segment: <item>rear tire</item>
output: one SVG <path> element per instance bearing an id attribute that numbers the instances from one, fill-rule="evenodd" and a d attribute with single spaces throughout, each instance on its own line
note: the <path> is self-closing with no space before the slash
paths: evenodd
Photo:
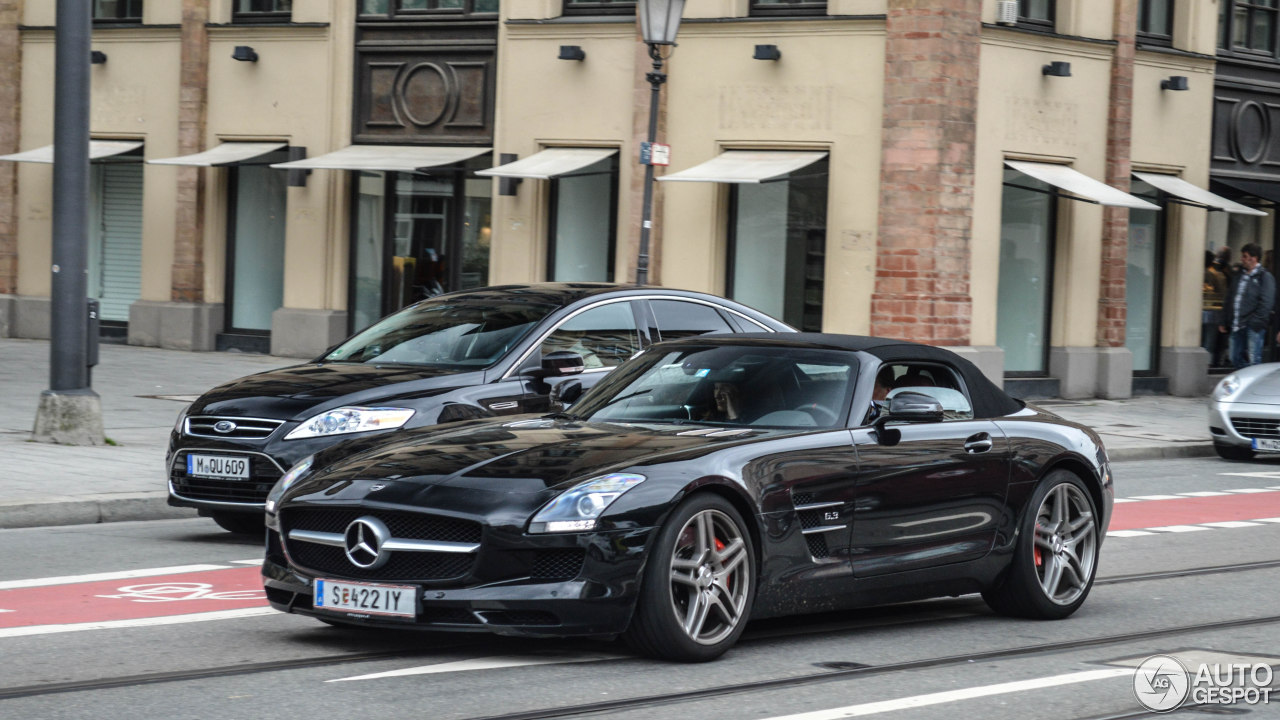
<path id="1" fill-rule="evenodd" d="M 1032 496 L 1019 526 L 1014 555 L 1001 583 L 983 593 L 983 598 L 994 611 L 1002 615 L 1038 619 L 1062 619 L 1074 613 L 1088 596 L 1096 575 L 1101 532 L 1097 522 L 1097 513 L 1092 496 L 1081 480 L 1070 471 L 1056 470 L 1047 475 Z"/>
<path id="2" fill-rule="evenodd" d="M 754 558 L 751 536 L 739 513 L 726 499 L 711 493 L 698 493 L 681 503 L 657 533 L 646 563 L 631 625 L 623 637 L 639 653 L 657 658 L 687 662 L 704 662 L 717 658 L 734 645 L 742 633 L 752 610 L 755 589 Z"/>
<path id="3" fill-rule="evenodd" d="M 220 512 L 211 514 L 212 519 L 223 529 L 236 534 L 248 536 L 265 536 L 265 519 L 261 513 L 230 513 Z"/>
<path id="4" fill-rule="evenodd" d="M 1255 452 L 1250 448 L 1237 446 L 1225 445 L 1215 443 L 1214 446 L 1215 451 L 1220 458 L 1236 461 L 1246 461 L 1254 458 Z"/>

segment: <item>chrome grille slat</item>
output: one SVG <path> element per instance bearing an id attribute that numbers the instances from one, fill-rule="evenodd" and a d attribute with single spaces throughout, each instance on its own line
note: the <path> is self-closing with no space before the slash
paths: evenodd
<path id="1" fill-rule="evenodd" d="M 184 423 L 184 432 L 188 435 L 198 437 L 230 439 L 265 439 L 285 422 L 282 420 L 259 418 L 220 416 L 189 416 Z M 234 422 L 235 428 L 229 432 L 224 433 L 216 431 L 213 427 L 220 422 Z"/>
<path id="2" fill-rule="evenodd" d="M 1280 419 L 1274 419 L 1250 417 L 1232 417 L 1232 424 L 1237 433 L 1245 437 L 1255 438 L 1265 438 L 1280 439 Z"/>

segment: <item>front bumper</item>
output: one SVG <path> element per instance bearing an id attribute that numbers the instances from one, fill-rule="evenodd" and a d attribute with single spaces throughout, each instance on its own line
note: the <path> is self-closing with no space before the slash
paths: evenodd
<path id="1" fill-rule="evenodd" d="M 1268 439 L 1280 439 L 1280 406 L 1267 404 L 1232 402 L 1211 400 L 1209 404 L 1209 427 L 1213 443 L 1222 446 L 1251 448 L 1253 438 Z"/>
<path id="2" fill-rule="evenodd" d="M 630 622 L 638 592 L 646 542 L 653 531 L 649 528 L 580 535 L 526 536 L 523 546 L 482 547 L 472 570 L 463 578 L 419 581 L 350 576 L 329 572 L 322 574 L 296 567 L 286 555 L 277 528 L 270 528 L 262 572 L 268 601 L 277 610 L 360 626 L 458 632 L 479 632 L 522 637 L 615 636 L 624 631 Z M 317 577 L 358 582 L 386 582 L 419 587 L 417 618 L 391 618 L 344 611 L 317 609 L 313 606 L 313 581 Z M 562 550 L 572 546 L 585 549 L 581 566 L 567 575 L 546 579 L 519 569 L 524 558 L 539 552 Z M 503 568 L 507 577 L 495 578 L 493 568 Z"/>

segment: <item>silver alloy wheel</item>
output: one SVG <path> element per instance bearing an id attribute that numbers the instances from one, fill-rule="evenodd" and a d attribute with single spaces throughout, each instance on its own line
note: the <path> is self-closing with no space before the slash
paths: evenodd
<path id="1" fill-rule="evenodd" d="M 1059 605 L 1069 605 L 1076 601 L 1087 589 L 1095 571 L 1098 538 L 1097 527 L 1090 504 L 1083 491 L 1073 484 L 1064 482 L 1051 489 L 1042 502 L 1037 514 L 1034 541 L 1034 561 L 1041 588 L 1048 599 Z"/>
<path id="2" fill-rule="evenodd" d="M 677 620 L 686 635 L 695 642 L 706 645 L 714 645 L 729 636 L 742 620 L 751 581 L 747 547 L 741 530 L 729 516 L 717 509 L 706 509 L 692 516 L 678 532 L 670 563 L 670 600 Z"/>

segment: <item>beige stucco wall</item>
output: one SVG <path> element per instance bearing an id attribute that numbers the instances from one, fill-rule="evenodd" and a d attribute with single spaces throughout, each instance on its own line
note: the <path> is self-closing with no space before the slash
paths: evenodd
<path id="1" fill-rule="evenodd" d="M 92 66 L 91 111 L 90 126 L 94 139 L 143 139 L 145 158 L 155 158 L 176 155 L 176 128 L 179 55 L 178 30 L 162 29 L 122 29 L 94 32 L 93 47 L 107 54 L 108 63 Z M 19 294 L 45 296 L 50 293 L 52 166 L 21 162 L 19 172 Z M 170 296 L 170 267 L 172 263 L 174 216 L 174 187 L 158 166 L 145 165 L 144 178 L 141 299 L 167 301 Z M 54 34 L 52 30 L 31 30 L 23 33 L 23 98 L 20 143 L 23 150 L 53 144 L 54 66 Z M 28 20 L 36 12 L 35 4 L 28 4 Z"/>

